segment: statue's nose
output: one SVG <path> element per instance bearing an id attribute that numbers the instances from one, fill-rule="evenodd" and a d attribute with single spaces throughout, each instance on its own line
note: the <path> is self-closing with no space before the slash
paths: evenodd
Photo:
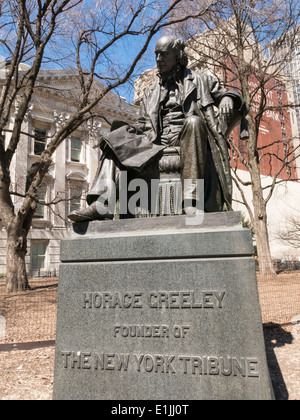
<path id="1" fill-rule="evenodd" d="M 157 62 L 161 62 L 162 60 L 162 56 L 159 52 L 156 56 L 156 60 Z"/>

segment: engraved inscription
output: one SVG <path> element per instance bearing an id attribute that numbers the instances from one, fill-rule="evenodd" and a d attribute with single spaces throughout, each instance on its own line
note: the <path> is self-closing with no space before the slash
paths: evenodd
<path id="1" fill-rule="evenodd" d="M 98 309 L 100 308 L 104 309 L 124 308 L 142 308 L 142 304 L 140 299 L 142 295 L 142 292 L 123 293 L 117 292 L 84 292 L 84 303 L 83 307 L 86 309 L 90 309 L 94 308 Z"/>
<path id="2" fill-rule="evenodd" d="M 111 309 L 120 308 L 124 309 L 131 308 L 138 308 L 149 307 L 155 309 L 223 309 L 225 296 L 225 291 L 202 291 L 197 293 L 194 291 L 152 291 L 148 293 L 141 292 L 116 292 L 107 291 L 103 292 L 84 292 L 83 297 L 83 309 Z"/>
<path id="3" fill-rule="evenodd" d="M 240 375 L 244 377 L 259 377 L 258 364 L 258 358 L 251 358 L 243 357 L 239 358 L 227 356 L 228 357 L 201 356 L 179 356 L 179 360 L 183 363 L 184 374 L 193 373 L 191 374 L 208 375 L 213 375 L 236 376 Z"/>
<path id="4" fill-rule="evenodd" d="M 142 373 L 169 374 L 197 375 L 220 376 L 238 376 L 246 378 L 260 378 L 260 366 L 259 359 L 254 357 L 212 356 L 186 355 L 145 354 L 113 353 L 100 353 L 84 351 L 61 351 L 62 363 L 63 369 L 74 369 L 108 371 L 128 371 Z"/>
<path id="5" fill-rule="evenodd" d="M 129 360 L 130 354 L 114 353 L 93 353 L 89 352 L 73 351 L 62 351 L 61 355 L 63 359 L 63 367 L 66 369 L 72 369 L 77 368 L 77 369 L 110 370 L 127 371 Z"/>
<path id="6" fill-rule="evenodd" d="M 162 338 L 167 338 L 171 337 L 180 338 L 185 338 L 185 337 L 190 329 L 190 325 L 176 325 L 172 326 L 164 325 L 114 325 L 114 337 L 129 337 Z"/>
<path id="7" fill-rule="evenodd" d="M 137 371 L 140 372 L 142 371 L 146 372 L 165 373 L 169 373 L 173 374 L 177 372 L 176 371 L 173 365 L 174 360 L 176 355 L 169 355 L 171 356 L 163 355 L 152 355 L 148 354 L 144 355 L 145 354 L 138 355 L 134 354 L 135 359 L 137 366 Z"/>
<path id="8" fill-rule="evenodd" d="M 151 354 L 144 351 L 139 353 L 94 352 L 84 351 L 61 351 L 63 369 L 74 369 L 104 371 L 115 371 L 162 374 L 169 374 L 221 376 L 238 376 L 246 378 L 260 378 L 259 361 L 256 357 L 217 356 L 173 354 Z M 173 310 L 179 309 L 224 310 L 226 299 L 226 292 L 222 290 L 208 290 L 196 291 L 192 290 L 154 291 L 147 292 L 143 291 L 87 291 L 83 293 L 83 308 L 92 310 L 127 309 Z M 115 321 L 111 328 L 111 333 L 114 338 L 131 338 L 168 339 L 173 338 L 186 339 L 191 331 L 192 325 L 172 324 L 128 324 Z"/>

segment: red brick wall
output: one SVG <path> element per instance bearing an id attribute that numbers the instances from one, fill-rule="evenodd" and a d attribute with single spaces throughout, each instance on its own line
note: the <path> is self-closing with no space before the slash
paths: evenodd
<path id="1" fill-rule="evenodd" d="M 258 140 L 258 151 L 260 159 L 260 170 L 262 175 L 275 176 L 282 167 L 285 159 L 285 156 L 291 152 L 293 145 L 290 116 L 287 109 L 288 99 L 287 93 L 284 86 L 272 78 L 265 86 L 264 90 L 267 91 L 266 106 L 275 109 L 270 109 L 264 112 L 259 129 Z M 247 160 L 247 143 L 239 139 L 239 126 L 232 133 L 234 143 L 239 149 L 243 156 Z M 293 161 L 290 165 L 283 168 L 278 176 L 281 179 L 292 179 L 296 178 L 296 173 L 295 164 Z M 255 117 L 259 110 L 259 105 L 261 98 L 261 93 L 259 90 L 253 98 L 252 107 L 253 116 Z M 232 153 L 232 167 L 237 167 L 239 169 L 246 170 L 245 166 L 234 158 L 236 154 Z M 249 83 L 251 91 L 254 92 L 258 85 L 258 82 L 253 74 L 250 79 Z M 293 155 L 289 155 L 287 160 L 291 160 Z"/>

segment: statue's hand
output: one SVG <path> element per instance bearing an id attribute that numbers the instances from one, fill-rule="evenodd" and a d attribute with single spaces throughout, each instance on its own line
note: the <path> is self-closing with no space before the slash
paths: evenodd
<path id="1" fill-rule="evenodd" d="M 228 96 L 224 96 L 219 105 L 218 120 L 219 121 L 218 128 L 218 132 L 223 134 L 224 136 L 227 131 L 233 113 L 234 107 L 234 102 L 232 98 Z"/>
<path id="2" fill-rule="evenodd" d="M 227 121 L 230 117 L 233 111 L 234 107 L 234 102 L 232 98 L 228 96 L 224 96 L 220 103 L 219 108 L 219 116 L 220 120 L 224 120 Z"/>
<path id="3" fill-rule="evenodd" d="M 130 125 L 127 129 L 127 130 L 129 133 L 142 134 L 143 132 L 143 125 L 138 123 L 136 124 Z"/>

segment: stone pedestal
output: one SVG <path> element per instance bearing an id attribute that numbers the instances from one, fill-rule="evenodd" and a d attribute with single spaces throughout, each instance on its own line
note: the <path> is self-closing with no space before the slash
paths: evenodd
<path id="1" fill-rule="evenodd" d="M 243 399 L 272 399 L 272 391 L 266 359 L 250 231 L 241 227 L 240 213 L 207 214 L 200 226 L 183 216 L 96 222 L 74 226 L 74 233 L 61 244 L 61 264 L 59 285 L 54 388 L 54 399 L 158 400 Z"/>

